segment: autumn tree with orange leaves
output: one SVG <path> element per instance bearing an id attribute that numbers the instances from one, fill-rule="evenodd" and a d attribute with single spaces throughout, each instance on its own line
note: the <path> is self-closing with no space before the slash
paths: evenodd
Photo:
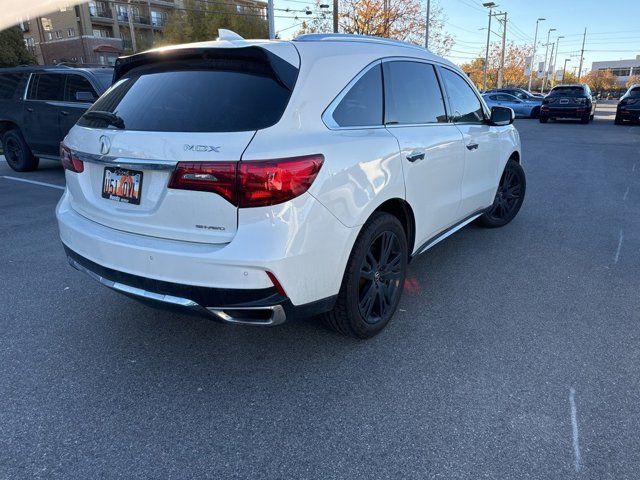
<path id="1" fill-rule="evenodd" d="M 420 0 L 340 0 L 339 9 L 339 33 L 345 33 L 376 36 L 395 39 L 420 45 L 424 45 L 424 40 L 426 21 L 426 13 Z M 444 32 L 444 26 L 446 18 L 440 6 L 433 2 L 430 12 L 430 25 L 429 48 L 433 52 L 441 55 L 448 53 L 453 43 L 453 38 Z M 330 15 L 320 9 L 320 2 L 316 1 L 313 17 L 303 23 L 297 34 L 312 33 L 330 33 L 332 28 Z"/>
<path id="2" fill-rule="evenodd" d="M 525 74 L 525 58 L 531 54 L 531 47 L 527 46 L 519 46 L 512 43 L 507 43 L 505 51 L 505 61 L 503 75 L 503 86 L 526 86 L 528 83 L 529 76 Z M 487 74 L 487 89 L 496 88 L 501 59 L 502 47 L 501 43 L 490 44 Z M 483 52 L 476 58 L 460 67 L 463 69 L 480 90 L 483 86 L 484 58 Z"/>
<path id="3" fill-rule="evenodd" d="M 616 87 L 616 79 L 613 73 L 609 70 L 593 70 L 581 78 L 582 83 L 587 83 L 593 92 L 600 92 L 612 89 Z"/>

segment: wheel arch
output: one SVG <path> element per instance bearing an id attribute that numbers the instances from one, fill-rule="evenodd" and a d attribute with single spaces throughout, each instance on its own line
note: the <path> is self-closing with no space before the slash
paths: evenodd
<path id="1" fill-rule="evenodd" d="M 0 120 L 0 135 L 3 135 L 8 131 L 12 129 L 16 129 L 20 130 L 18 126 L 15 122 L 7 120 Z"/>
<path id="2" fill-rule="evenodd" d="M 415 245 L 415 216 L 413 210 L 410 205 L 406 200 L 399 198 L 392 198 L 385 201 L 376 208 L 371 214 L 369 218 L 376 212 L 383 212 L 388 213 L 396 217 L 401 223 L 404 229 L 406 235 L 408 247 L 408 254 L 410 259 Z"/>

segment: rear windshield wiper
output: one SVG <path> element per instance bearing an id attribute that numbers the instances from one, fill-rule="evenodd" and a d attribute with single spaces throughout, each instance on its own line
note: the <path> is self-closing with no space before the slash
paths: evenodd
<path id="1" fill-rule="evenodd" d="M 124 129 L 125 127 L 124 120 L 120 117 L 112 112 L 97 110 L 91 110 L 83 114 L 83 117 L 89 120 L 97 120 L 104 121 L 108 125 L 112 125 L 120 129 Z"/>

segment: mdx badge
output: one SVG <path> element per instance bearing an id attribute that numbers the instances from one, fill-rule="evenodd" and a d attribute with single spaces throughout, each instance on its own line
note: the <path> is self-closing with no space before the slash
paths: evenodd
<path id="1" fill-rule="evenodd" d="M 186 151 L 203 152 L 219 152 L 221 147 L 220 146 L 204 145 L 195 145 L 185 144 L 184 146 L 184 150 Z"/>

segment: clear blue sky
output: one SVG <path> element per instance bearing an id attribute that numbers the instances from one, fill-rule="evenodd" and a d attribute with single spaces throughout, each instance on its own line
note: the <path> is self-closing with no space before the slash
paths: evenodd
<path id="1" fill-rule="evenodd" d="M 536 18 L 543 17 L 547 20 L 540 22 L 537 57 L 541 62 L 545 49 L 540 45 L 545 42 L 548 28 L 556 28 L 551 34 L 551 42 L 561 35 L 558 64 L 562 63 L 565 58 L 571 58 L 568 68 L 577 68 L 583 32 L 587 27 L 584 68 L 590 69 L 592 61 L 630 59 L 640 55 L 640 0 L 612 0 L 605 2 L 594 0 L 493 0 L 498 6 L 497 11 L 506 11 L 510 20 L 506 38 L 519 44 L 533 44 Z M 448 18 L 445 28 L 456 40 L 449 58 L 456 63 L 462 63 L 484 51 L 487 32 L 478 30 L 487 26 L 487 10 L 481 6 L 484 0 L 431 0 L 440 5 Z M 288 38 L 296 31 L 296 27 L 285 29 L 302 21 L 307 16 L 302 12 L 287 12 L 277 10 L 276 17 L 276 30 L 282 30 L 281 37 Z M 276 9 L 302 10 L 313 4 L 313 0 L 307 2 L 300 0 L 274 0 Z M 493 32 L 502 33 L 495 21 L 492 26 Z M 499 40 L 498 36 L 492 35 L 492 39 Z M 298 16 L 299 20 L 284 17 L 293 17 Z"/>

